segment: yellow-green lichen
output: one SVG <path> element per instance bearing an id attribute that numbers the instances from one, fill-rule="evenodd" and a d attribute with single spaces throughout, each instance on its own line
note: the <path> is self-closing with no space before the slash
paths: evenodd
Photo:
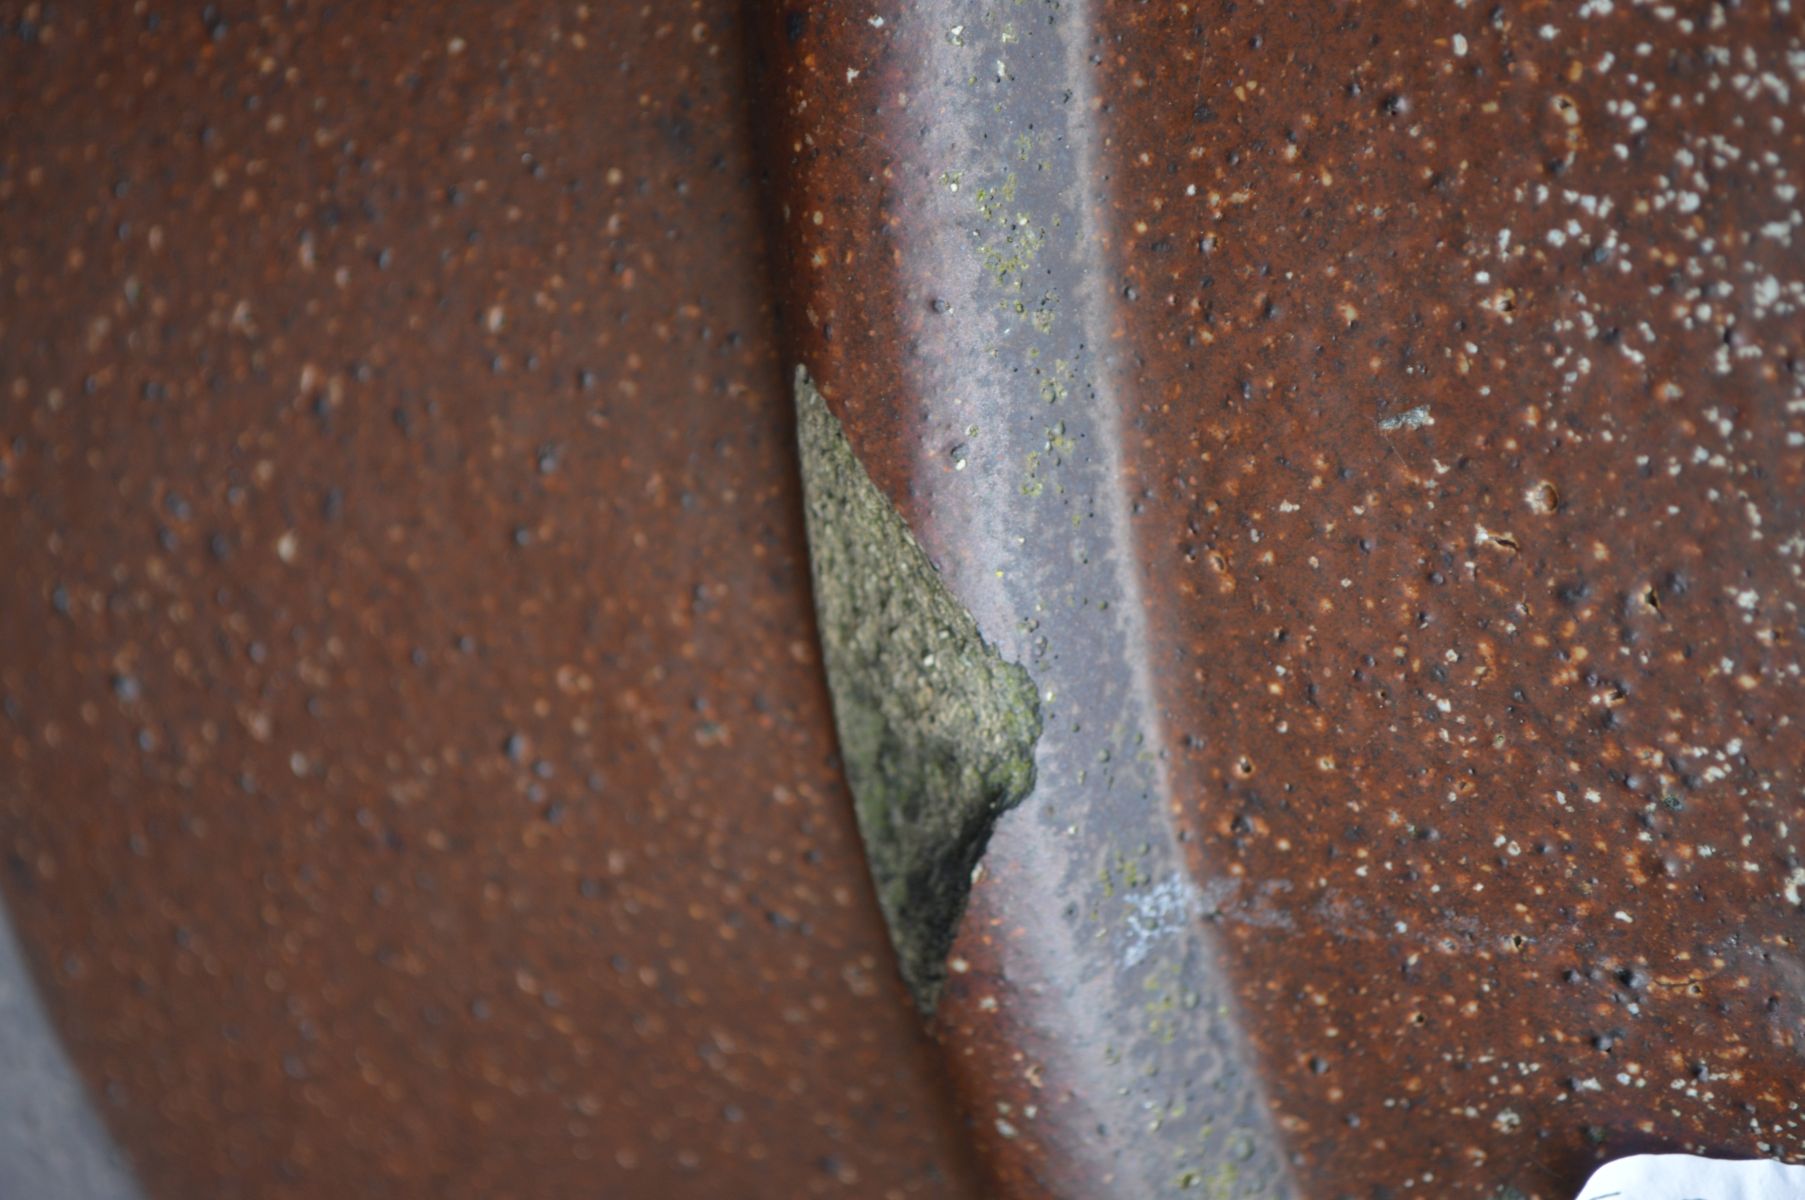
<path id="1" fill-rule="evenodd" d="M 798 370 L 796 394 L 807 530 L 819 628 L 843 762 L 873 877 L 905 978 L 921 1008 L 931 1011 L 944 978 L 945 962 L 980 858 L 998 815 L 1027 796 L 1035 779 L 1034 748 L 1042 728 L 1036 687 L 1028 673 L 986 644 L 969 612 L 954 598 L 898 513 L 871 480 L 806 372 Z"/>

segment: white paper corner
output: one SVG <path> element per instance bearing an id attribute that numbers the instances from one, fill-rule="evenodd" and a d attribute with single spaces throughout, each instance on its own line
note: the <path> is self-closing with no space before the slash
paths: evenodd
<path id="1" fill-rule="evenodd" d="M 1772 1160 L 1714 1160 L 1684 1154 L 1636 1155 L 1606 1164 L 1595 1173 L 1581 1191 L 1578 1200 L 1805 1200 L 1805 1166 L 1789 1166 Z"/>

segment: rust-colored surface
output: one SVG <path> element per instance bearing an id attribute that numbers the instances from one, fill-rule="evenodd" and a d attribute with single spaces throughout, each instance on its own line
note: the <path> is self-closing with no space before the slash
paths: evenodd
<path id="1" fill-rule="evenodd" d="M 4 9 L 1 333 L 5 891 L 67 1039 L 154 1194 L 431 1194 L 1568 1197 L 1601 1159 L 1650 1148 L 1805 1160 L 1805 991 L 1798 598 L 1805 529 L 1803 17 L 1778 0 L 1735 4 L 805 3 L 665 9 L 510 2 L 413 13 L 216 9 L 182 18 Z M 839 780 L 809 611 L 786 387 L 804 365 L 987 639 L 1035 675 L 1045 719 L 1033 796 L 998 822 L 927 1038 L 901 998 Z"/>
<path id="2" fill-rule="evenodd" d="M 1475 6 L 1434 17 L 1355 6 L 1307 20 L 1261 12 L 1115 13 L 1121 40 L 1103 62 L 1122 188 L 1110 215 L 1126 291 L 1114 332 L 1135 363 L 1130 443 L 1147 490 L 1140 542 L 1147 577 L 1170 732 L 1192 738 L 1172 771 L 1280 1125 L 1310 1191 L 1567 1194 L 1599 1158 L 1655 1148 L 1805 1159 L 1805 983 L 1799 650 L 1800 555 L 1805 546 L 1805 416 L 1799 364 L 1805 247 L 1796 182 L 1805 165 L 1805 20 L 1779 3 L 1719 6 Z"/>
<path id="3" fill-rule="evenodd" d="M 926 5 L 880 17 L 824 4 L 767 31 L 784 249 L 787 329 L 864 457 L 1004 654 L 1029 664 L 1051 697 L 1037 795 L 998 825 L 938 1025 L 997 1186 L 1008 1194 L 1571 1195 L 1597 1160 L 1644 1148 L 1805 1158 L 1805 1033 L 1797 604 L 1805 473 L 1799 368 L 1801 18 L 1786 6 L 1102 4 Z"/>
<path id="4" fill-rule="evenodd" d="M 810 618 L 787 386 L 768 319 L 735 6 L 522 3 L 432 6 L 0 5 L 0 563 L 0 829 L 6 896 L 68 1042 L 152 1196 L 944 1196 L 972 1191 L 933 1062 L 893 970 L 839 778 Z"/>

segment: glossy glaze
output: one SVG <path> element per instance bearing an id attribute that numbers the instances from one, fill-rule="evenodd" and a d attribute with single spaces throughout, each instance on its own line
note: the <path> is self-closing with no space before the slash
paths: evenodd
<path id="1" fill-rule="evenodd" d="M 5 231 L 0 470 L 0 829 L 6 894 L 60 1028 L 153 1196 L 959 1195 L 970 1187 L 931 1056 L 893 969 L 839 777 L 809 610 L 789 393 L 768 316 L 735 6 L 714 2 L 663 9 L 523 3 L 433 7 L 232 5 L 193 11 L 72 4 L 0 8 L 0 222 Z"/>

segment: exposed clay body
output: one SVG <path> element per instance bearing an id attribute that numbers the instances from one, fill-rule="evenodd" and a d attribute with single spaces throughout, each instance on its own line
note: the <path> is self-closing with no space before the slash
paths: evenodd
<path id="1" fill-rule="evenodd" d="M 798 370 L 795 384 L 807 530 L 816 608 L 843 761 L 871 867 L 904 975 L 923 1012 L 933 1011 L 971 882 L 997 819 L 1029 794 L 1034 782 L 1034 748 L 1042 727 L 1034 681 L 984 642 L 970 614 L 961 609 L 893 507 L 873 485 L 805 371 Z"/>

